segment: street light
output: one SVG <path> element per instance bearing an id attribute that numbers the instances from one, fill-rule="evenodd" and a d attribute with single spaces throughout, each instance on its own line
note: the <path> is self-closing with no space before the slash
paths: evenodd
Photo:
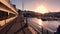
<path id="1" fill-rule="evenodd" d="M 24 0 L 22 0 L 22 9 L 24 12 Z"/>
<path id="2" fill-rule="evenodd" d="M 24 11 L 24 0 L 22 0 L 22 11 Z M 26 26 L 28 26 L 28 22 L 27 17 L 25 17 L 26 19 L 26 24 L 25 22 Z"/>

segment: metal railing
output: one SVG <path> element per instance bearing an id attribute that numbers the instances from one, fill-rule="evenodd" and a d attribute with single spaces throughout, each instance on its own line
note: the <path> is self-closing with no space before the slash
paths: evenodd
<path id="1" fill-rule="evenodd" d="M 38 34 L 54 34 L 54 31 L 48 28 L 43 26 L 36 23 L 28 23 L 28 20 L 27 20 L 28 25 L 30 25 Z M 28 19 L 28 18 L 27 18 Z M 37 26 L 36 26 L 37 25 Z"/>
<path id="2" fill-rule="evenodd" d="M 40 25 L 38 25 L 40 27 L 35 26 L 37 25 L 32 24 L 29 25 L 38 33 L 41 34 L 54 34 L 54 30 L 53 32 L 52 30 L 47 28 L 48 27 L 44 27 Z"/>

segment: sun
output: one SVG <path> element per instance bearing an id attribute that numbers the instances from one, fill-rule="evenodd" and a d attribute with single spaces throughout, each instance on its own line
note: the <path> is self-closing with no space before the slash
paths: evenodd
<path id="1" fill-rule="evenodd" d="M 48 12 L 48 10 L 42 5 L 40 6 L 38 6 L 35 10 L 35 12 L 42 13 L 43 14 Z"/>

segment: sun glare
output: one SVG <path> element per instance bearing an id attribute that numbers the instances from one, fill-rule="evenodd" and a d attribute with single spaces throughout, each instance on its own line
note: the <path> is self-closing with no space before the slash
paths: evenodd
<path id="1" fill-rule="evenodd" d="M 42 20 L 40 18 L 38 21 L 39 26 L 40 25 L 42 25 Z"/>
<path id="2" fill-rule="evenodd" d="M 48 10 L 42 5 L 40 6 L 38 6 L 35 10 L 36 12 L 41 13 L 43 14 L 48 12 Z"/>

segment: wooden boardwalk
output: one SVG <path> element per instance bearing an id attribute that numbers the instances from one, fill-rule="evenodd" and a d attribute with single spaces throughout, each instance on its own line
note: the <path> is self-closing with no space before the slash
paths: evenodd
<path id="1" fill-rule="evenodd" d="M 18 16 L 18 17 L 9 23 L 7 23 L 7 25 L 3 28 L 0 30 L 0 34 L 32 34 L 32 33 L 29 29 L 28 27 L 30 26 L 28 26 L 24 23 L 24 19 L 22 17 Z"/>

